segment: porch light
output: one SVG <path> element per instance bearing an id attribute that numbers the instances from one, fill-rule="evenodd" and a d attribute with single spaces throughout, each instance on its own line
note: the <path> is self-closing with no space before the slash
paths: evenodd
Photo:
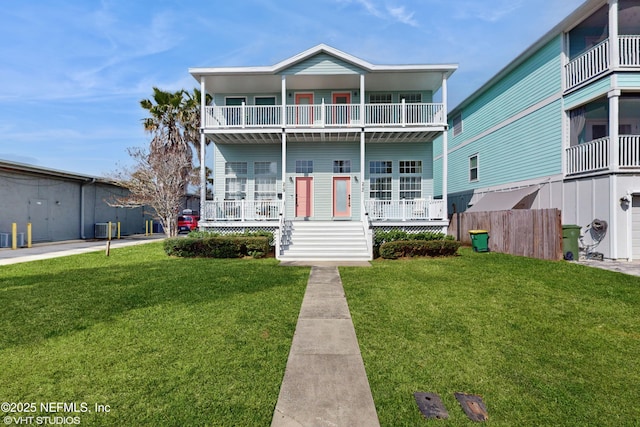
<path id="1" fill-rule="evenodd" d="M 354 96 L 358 96 L 358 92 L 356 91 L 354 91 L 353 94 Z"/>
<path id="2" fill-rule="evenodd" d="M 292 183 L 293 183 L 293 177 L 290 176 L 289 178 L 289 182 Z"/>

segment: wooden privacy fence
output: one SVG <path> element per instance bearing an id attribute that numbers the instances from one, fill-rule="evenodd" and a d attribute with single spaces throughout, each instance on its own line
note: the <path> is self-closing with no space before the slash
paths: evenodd
<path id="1" fill-rule="evenodd" d="M 487 230 L 489 235 L 489 251 L 549 260 L 559 260 L 563 259 L 561 211 L 557 209 L 542 209 L 532 210 L 521 209 L 517 210 L 462 213 L 453 214 L 447 233 L 458 239 L 464 244 L 471 245 L 469 230 Z"/>

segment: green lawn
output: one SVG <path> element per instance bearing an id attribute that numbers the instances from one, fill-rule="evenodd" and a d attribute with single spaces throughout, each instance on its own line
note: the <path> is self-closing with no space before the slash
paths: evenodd
<path id="1" fill-rule="evenodd" d="M 10 415 L 59 416 L 63 414 L 40 412 L 40 402 L 85 402 L 93 412 L 95 404 L 109 405 L 109 413 L 80 413 L 82 425 L 139 426 L 199 426 L 203 425 L 238 426 L 265 426 L 271 421 L 308 275 L 309 268 L 280 268 L 275 260 L 225 260 L 168 258 L 162 251 L 161 243 L 112 250 L 110 258 L 99 252 L 50 260 L 0 267 L 0 402 L 37 403 L 39 412 Z"/>
<path id="2" fill-rule="evenodd" d="M 108 258 L 102 252 L 0 267 L 0 402 L 70 402 L 109 405 L 109 413 L 79 413 L 83 425 L 269 426 L 276 402 L 309 270 L 305 268 L 278 267 L 275 260 L 224 260 L 167 258 L 158 242 L 146 245 L 113 250 Z M 453 397 L 455 391 L 481 394 L 488 407 L 491 426 L 632 426 L 640 424 L 640 278 L 561 262 L 548 262 L 491 253 L 479 254 L 463 248 L 458 258 L 375 261 L 372 268 L 341 268 L 341 274 L 382 426 L 477 425 L 468 420 Z M 446 421 L 426 421 L 418 411 L 412 394 L 416 391 L 436 392 L 442 397 L 451 417 Z M 38 405 L 37 416 L 62 414 L 43 413 Z"/>
<path id="3" fill-rule="evenodd" d="M 542 261 L 493 253 L 474 253 L 468 249 L 460 249 L 460 257 L 422 260 L 374 261 L 372 269 L 340 268 L 341 274 L 379 417 L 383 426 L 478 425 L 467 419 L 454 397 L 455 391 L 482 395 L 491 418 L 484 424 L 495 426 L 640 426 L 640 278 L 567 263 Z M 419 412 L 413 396 L 415 391 L 436 392 L 442 397 L 451 417 L 446 421 L 426 421 Z"/>

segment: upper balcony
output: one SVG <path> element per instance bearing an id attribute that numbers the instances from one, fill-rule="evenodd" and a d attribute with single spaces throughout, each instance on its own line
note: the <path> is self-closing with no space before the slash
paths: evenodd
<path id="1" fill-rule="evenodd" d="M 233 129 L 263 129 L 268 128 L 283 129 L 299 129 L 308 128 L 312 129 L 333 128 L 395 128 L 445 126 L 446 122 L 443 103 L 408 103 L 402 102 L 385 104 L 364 104 L 364 115 L 360 104 L 281 105 L 267 106 L 210 106 L 205 108 L 204 130 Z"/>
<path id="2" fill-rule="evenodd" d="M 627 68 L 640 67 L 640 36 L 636 35 L 624 35 L 618 37 L 618 49 L 617 67 L 612 67 L 612 52 L 610 38 L 599 43 L 566 64 L 565 68 L 566 90 L 573 89 L 598 76 L 614 69 L 622 69 Z"/>

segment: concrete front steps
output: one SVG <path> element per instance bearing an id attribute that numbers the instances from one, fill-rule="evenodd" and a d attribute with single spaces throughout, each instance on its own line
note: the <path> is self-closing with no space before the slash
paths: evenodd
<path id="1" fill-rule="evenodd" d="M 366 237 L 361 223 L 357 221 L 293 221 L 292 226 L 290 244 L 285 247 L 280 257 L 281 261 L 367 261 L 372 259 L 367 247 Z"/>

